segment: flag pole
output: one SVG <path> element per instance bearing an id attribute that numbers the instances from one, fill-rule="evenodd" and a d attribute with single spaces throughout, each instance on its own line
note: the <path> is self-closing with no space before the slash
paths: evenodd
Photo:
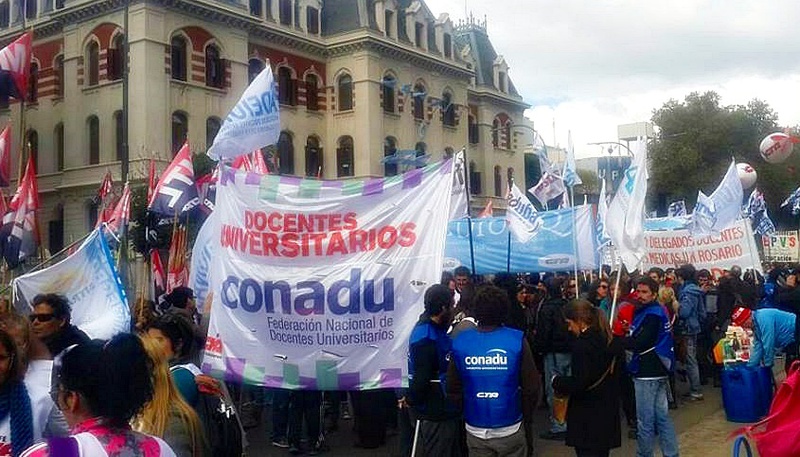
<path id="1" fill-rule="evenodd" d="M 129 49 L 130 42 L 129 13 L 130 0 L 124 0 L 123 19 L 123 48 L 121 53 L 122 77 L 122 111 L 121 115 L 122 119 L 120 170 L 121 174 L 121 180 L 126 186 L 129 181 L 129 169 L 130 165 L 129 148 Z M 127 227 L 120 227 L 119 253 L 118 262 L 118 272 L 121 278 L 123 287 L 126 291 L 129 289 L 129 263 L 128 240 L 128 232 Z"/>
<path id="2" fill-rule="evenodd" d="M 579 257 L 578 253 L 577 236 L 577 224 L 576 209 L 574 203 L 574 186 L 570 186 L 569 190 L 570 194 L 572 214 L 572 219 L 573 225 L 572 236 L 574 255 L 574 271 L 575 279 L 576 299 L 580 296 L 579 288 L 578 269 L 578 265 Z"/>
<path id="3" fill-rule="evenodd" d="M 511 242 L 512 244 L 511 236 L 511 232 L 510 227 L 508 227 L 507 234 L 507 273 L 510 273 L 511 257 Z M 508 180 L 508 184 L 507 195 L 510 195 L 512 187 L 513 181 L 513 177 L 509 175 Z M 508 203 L 508 196 L 506 200 Z M 508 213 L 508 206 L 506 210 Z"/>
<path id="4" fill-rule="evenodd" d="M 471 200 L 470 196 L 471 190 L 470 174 L 469 171 L 467 153 L 467 147 L 466 145 L 461 148 L 464 153 L 464 163 L 462 169 L 466 179 L 464 180 L 467 205 L 467 221 L 469 241 L 471 268 L 471 274 L 475 276 L 475 261 L 474 248 L 473 233 L 471 211 Z"/>

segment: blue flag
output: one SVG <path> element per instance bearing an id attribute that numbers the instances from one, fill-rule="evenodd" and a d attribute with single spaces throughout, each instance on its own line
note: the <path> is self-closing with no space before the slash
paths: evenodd
<path id="1" fill-rule="evenodd" d="M 796 216 L 800 214 L 800 186 L 794 191 L 793 191 L 787 199 L 781 204 L 781 208 L 788 206 L 786 205 L 791 205 L 791 209 L 792 215 Z"/>

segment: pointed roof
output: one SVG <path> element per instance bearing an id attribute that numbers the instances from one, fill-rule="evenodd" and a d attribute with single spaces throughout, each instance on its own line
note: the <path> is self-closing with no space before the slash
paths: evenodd
<path id="1" fill-rule="evenodd" d="M 471 16 L 468 20 L 460 22 L 455 28 L 456 39 L 460 47 L 469 46 L 469 52 L 475 63 L 475 67 L 476 85 L 494 88 L 494 76 L 493 67 L 496 62 L 505 62 L 504 58 L 498 55 L 488 36 L 486 29 L 486 22 L 480 23 Z M 520 96 L 516 89 L 510 78 L 508 78 L 508 94 L 514 96 Z"/>

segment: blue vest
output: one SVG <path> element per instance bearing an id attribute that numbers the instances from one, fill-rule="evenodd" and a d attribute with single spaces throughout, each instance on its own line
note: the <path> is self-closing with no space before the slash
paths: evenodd
<path id="1" fill-rule="evenodd" d="M 435 325 L 431 320 L 418 323 L 413 329 L 409 341 L 408 364 L 408 373 L 409 382 L 414 378 L 414 364 L 413 353 L 409 350 L 414 344 L 423 341 L 427 339 L 432 341 L 436 344 L 438 360 L 438 372 L 439 384 L 443 396 L 446 396 L 445 386 L 445 382 L 448 365 L 448 360 L 452 345 L 449 337 L 446 332 L 446 328 Z M 424 414 L 424 405 L 416 402 L 411 398 L 412 404 Z M 452 410 L 457 410 L 454 406 Z"/>
<path id="2" fill-rule="evenodd" d="M 468 329 L 459 334 L 454 340 L 452 357 L 458 369 L 463 388 L 464 419 L 470 426 L 483 428 L 497 428 L 509 426 L 519 422 L 522 418 L 520 383 L 520 373 L 523 345 L 523 332 L 515 329 L 501 327 L 491 332 L 481 332 L 476 329 Z"/>
<path id="3" fill-rule="evenodd" d="M 668 372 L 672 372 L 674 368 L 675 358 L 673 337 L 671 331 L 671 325 L 670 320 L 662 306 L 655 302 L 643 308 L 636 311 L 630 329 L 630 334 L 633 335 L 643 322 L 646 316 L 653 315 L 658 317 L 661 322 L 660 328 L 657 340 L 653 349 L 648 348 L 645 352 L 654 351 L 661 361 Z M 631 359 L 628 364 L 628 371 L 634 375 L 638 373 L 641 354 L 634 352 Z"/>

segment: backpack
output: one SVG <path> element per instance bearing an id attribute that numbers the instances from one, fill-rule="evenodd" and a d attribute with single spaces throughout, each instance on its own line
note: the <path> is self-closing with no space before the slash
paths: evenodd
<path id="1" fill-rule="evenodd" d="M 211 455 L 215 457 L 241 457 L 243 453 L 243 441 L 242 430 L 236 410 L 232 400 L 224 393 L 218 381 L 199 372 L 195 366 L 190 365 L 179 365 L 172 367 L 171 371 L 180 368 L 186 369 L 195 374 L 198 390 L 198 397 L 194 408 L 199 417 Z"/>
<path id="2" fill-rule="evenodd" d="M 738 457 L 738 443 L 748 439 L 754 443 L 760 457 L 773 457 L 796 456 L 800 455 L 800 403 L 800 361 L 796 361 L 790 366 L 786 380 L 780 386 L 771 405 L 768 416 L 756 424 L 742 428 L 733 432 L 730 436 L 744 435 L 737 437 L 737 444 L 734 456 Z"/>

